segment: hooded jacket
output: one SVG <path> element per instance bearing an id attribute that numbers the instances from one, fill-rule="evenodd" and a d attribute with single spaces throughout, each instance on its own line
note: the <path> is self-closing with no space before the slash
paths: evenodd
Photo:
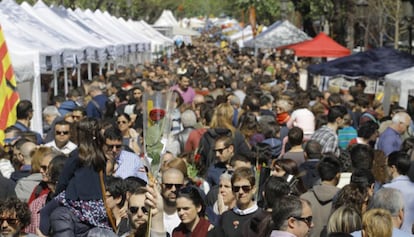
<path id="1" fill-rule="evenodd" d="M 326 224 L 331 213 L 332 201 L 336 194 L 340 189 L 334 186 L 323 184 L 319 185 L 315 185 L 312 189 L 301 195 L 301 198 L 308 200 L 311 203 L 313 219 L 314 226 L 310 232 L 309 237 L 319 237 L 321 232 L 323 228 Z"/>

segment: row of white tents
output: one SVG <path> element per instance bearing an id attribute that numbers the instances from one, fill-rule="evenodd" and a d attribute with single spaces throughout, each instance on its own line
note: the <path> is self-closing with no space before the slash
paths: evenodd
<path id="1" fill-rule="evenodd" d="M 35 75 L 18 73 L 27 71 L 19 68 L 32 67 L 33 58 L 38 57 L 39 69 L 41 73 L 68 67 L 73 67 L 81 63 L 105 63 L 109 61 L 121 61 L 127 57 L 140 55 L 141 59 L 137 57 L 130 59 L 131 64 L 140 60 L 149 59 L 151 53 L 164 50 L 173 44 L 172 40 L 164 36 L 143 21 L 126 21 L 121 18 L 115 18 L 106 12 L 85 10 L 85 11 L 79 9 L 73 10 L 60 7 L 49 7 L 39 0 L 33 7 L 25 2 L 19 5 L 12 0 L 5 0 L 0 3 L 0 20 L 11 55 L 14 67 L 19 81 L 30 79 Z"/>
<path id="2" fill-rule="evenodd" d="M 32 101 L 34 106 L 34 114 L 32 122 L 32 129 L 42 133 L 42 113 L 41 74 L 47 73 L 55 75 L 55 85 L 57 85 L 57 72 L 60 70 L 65 72 L 65 94 L 68 90 L 67 75 L 68 69 L 78 67 L 82 64 L 88 64 L 89 72 L 89 80 L 91 77 L 91 64 L 95 63 L 103 67 L 106 63 L 130 65 L 143 62 L 147 60 L 152 60 L 154 55 L 160 52 L 165 52 L 171 49 L 174 43 L 171 38 L 166 37 L 144 21 L 138 21 L 126 20 L 112 16 L 108 13 L 97 10 L 93 12 L 89 10 L 74 10 L 53 6 L 49 7 L 41 1 L 32 6 L 25 2 L 20 5 L 12 0 L 2 0 L 0 4 L 0 24 L 6 41 L 18 84 L 17 88 L 21 99 L 27 99 Z M 80 70 L 78 70 L 78 80 L 80 80 Z"/>

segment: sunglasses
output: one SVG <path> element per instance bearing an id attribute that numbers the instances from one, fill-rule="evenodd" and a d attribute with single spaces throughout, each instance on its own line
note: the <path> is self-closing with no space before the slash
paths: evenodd
<path id="1" fill-rule="evenodd" d="M 4 144 L 8 146 L 13 146 L 10 144 L 14 143 L 12 142 L 16 140 L 20 138 L 19 137 L 15 137 L 13 138 L 5 138 L 3 141 Z"/>
<path id="2" fill-rule="evenodd" d="M 48 167 L 49 166 L 43 165 L 41 165 L 40 168 L 41 169 L 45 171 L 47 171 Z"/>
<path id="3" fill-rule="evenodd" d="M 2 225 L 4 221 L 8 221 L 6 222 L 11 225 L 15 225 L 16 224 L 18 220 L 14 218 L 0 218 L 0 224 Z"/>
<path id="4" fill-rule="evenodd" d="M 117 150 L 121 148 L 122 146 L 122 144 L 118 144 L 112 145 L 106 144 L 106 147 L 107 145 L 109 150 L 113 150 L 113 148 L 117 149 Z"/>
<path id="5" fill-rule="evenodd" d="M 183 184 L 178 184 L 164 183 L 164 184 L 167 189 L 172 189 L 173 185 L 174 186 L 176 190 L 180 190 L 182 188 Z"/>
<path id="6" fill-rule="evenodd" d="M 117 124 L 127 124 L 129 122 L 127 121 L 117 121 Z"/>
<path id="7" fill-rule="evenodd" d="M 57 130 L 55 131 L 56 135 L 68 135 L 69 133 L 69 131 L 59 131 Z"/>
<path id="8" fill-rule="evenodd" d="M 312 224 L 312 222 L 313 216 L 303 217 L 297 217 L 293 216 L 293 218 L 299 221 L 302 221 L 306 223 L 309 228 Z"/>
<path id="9" fill-rule="evenodd" d="M 130 208 L 129 206 L 129 210 L 131 214 L 135 214 L 137 213 L 140 208 L 141 210 L 144 214 L 148 214 L 148 210 L 147 208 L 143 206 L 139 207 L 135 206 L 131 206 Z"/>
<path id="10" fill-rule="evenodd" d="M 247 193 L 251 191 L 252 187 L 249 185 L 243 185 L 241 186 L 232 186 L 232 191 L 236 193 L 238 193 L 242 188 L 243 192 Z"/>
<path id="11" fill-rule="evenodd" d="M 216 149 L 213 150 L 216 152 L 217 154 L 217 152 L 221 155 L 222 154 L 224 150 L 228 148 L 228 146 L 225 146 L 227 147 Z"/>

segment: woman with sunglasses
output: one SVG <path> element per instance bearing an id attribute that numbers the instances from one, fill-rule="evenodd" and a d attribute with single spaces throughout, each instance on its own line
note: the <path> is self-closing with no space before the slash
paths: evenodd
<path id="1" fill-rule="evenodd" d="M 39 229 L 40 221 L 40 216 L 39 212 L 42 207 L 54 197 L 57 180 L 60 174 L 64 164 L 67 159 L 65 155 L 55 150 L 51 150 L 45 154 L 41 164 L 41 168 L 42 180 L 39 185 L 34 188 L 32 193 L 29 199 L 28 205 L 31 212 L 31 221 L 30 226 L 26 227 L 25 232 L 35 234 L 38 227 Z M 37 151 L 43 147 L 40 147 L 35 153 L 40 151 Z"/>
<path id="2" fill-rule="evenodd" d="M 196 187 L 188 186 L 178 192 L 176 204 L 177 210 L 178 215 L 181 221 L 181 224 L 175 228 L 172 234 L 172 237 L 206 237 L 208 231 L 213 227 L 208 220 L 204 218 L 206 208 L 202 197 Z"/>
<path id="3" fill-rule="evenodd" d="M 245 167 L 240 168 L 236 169 L 231 179 L 232 191 L 236 198 L 236 206 L 230 210 L 227 211 L 222 214 L 218 225 L 214 228 L 209 236 L 220 236 L 235 237 L 242 236 L 242 233 L 245 233 L 248 229 L 246 224 L 255 214 L 258 215 L 264 211 L 258 207 L 256 203 L 253 199 L 256 192 L 256 188 L 255 184 L 256 182 L 255 175 L 251 168 Z"/>
<path id="4" fill-rule="evenodd" d="M 131 119 L 129 115 L 125 113 L 122 113 L 118 115 L 116 120 L 117 126 L 122 133 L 123 137 L 122 141 L 123 145 L 128 146 L 137 154 L 141 153 L 140 142 L 139 135 L 132 127 L 131 129 L 132 123 Z"/>

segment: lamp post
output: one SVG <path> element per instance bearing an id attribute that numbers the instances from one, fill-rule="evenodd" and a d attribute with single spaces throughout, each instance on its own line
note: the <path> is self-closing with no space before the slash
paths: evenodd
<path id="1" fill-rule="evenodd" d="M 412 54 L 412 24 L 414 19 L 413 6 L 411 2 L 412 1 L 403 1 L 402 4 L 402 8 L 404 12 L 404 17 L 407 22 L 408 40 L 409 53 Z"/>
<path id="2" fill-rule="evenodd" d="M 358 20 L 359 32 L 358 30 L 359 36 L 359 43 L 360 51 L 363 51 L 363 47 L 365 50 L 365 45 L 366 43 L 364 39 L 365 37 L 365 33 L 363 25 L 363 21 L 366 15 L 367 11 L 366 11 L 369 6 L 369 3 L 366 1 L 368 0 L 357 0 L 355 6 L 356 4 L 356 12 Z"/>

